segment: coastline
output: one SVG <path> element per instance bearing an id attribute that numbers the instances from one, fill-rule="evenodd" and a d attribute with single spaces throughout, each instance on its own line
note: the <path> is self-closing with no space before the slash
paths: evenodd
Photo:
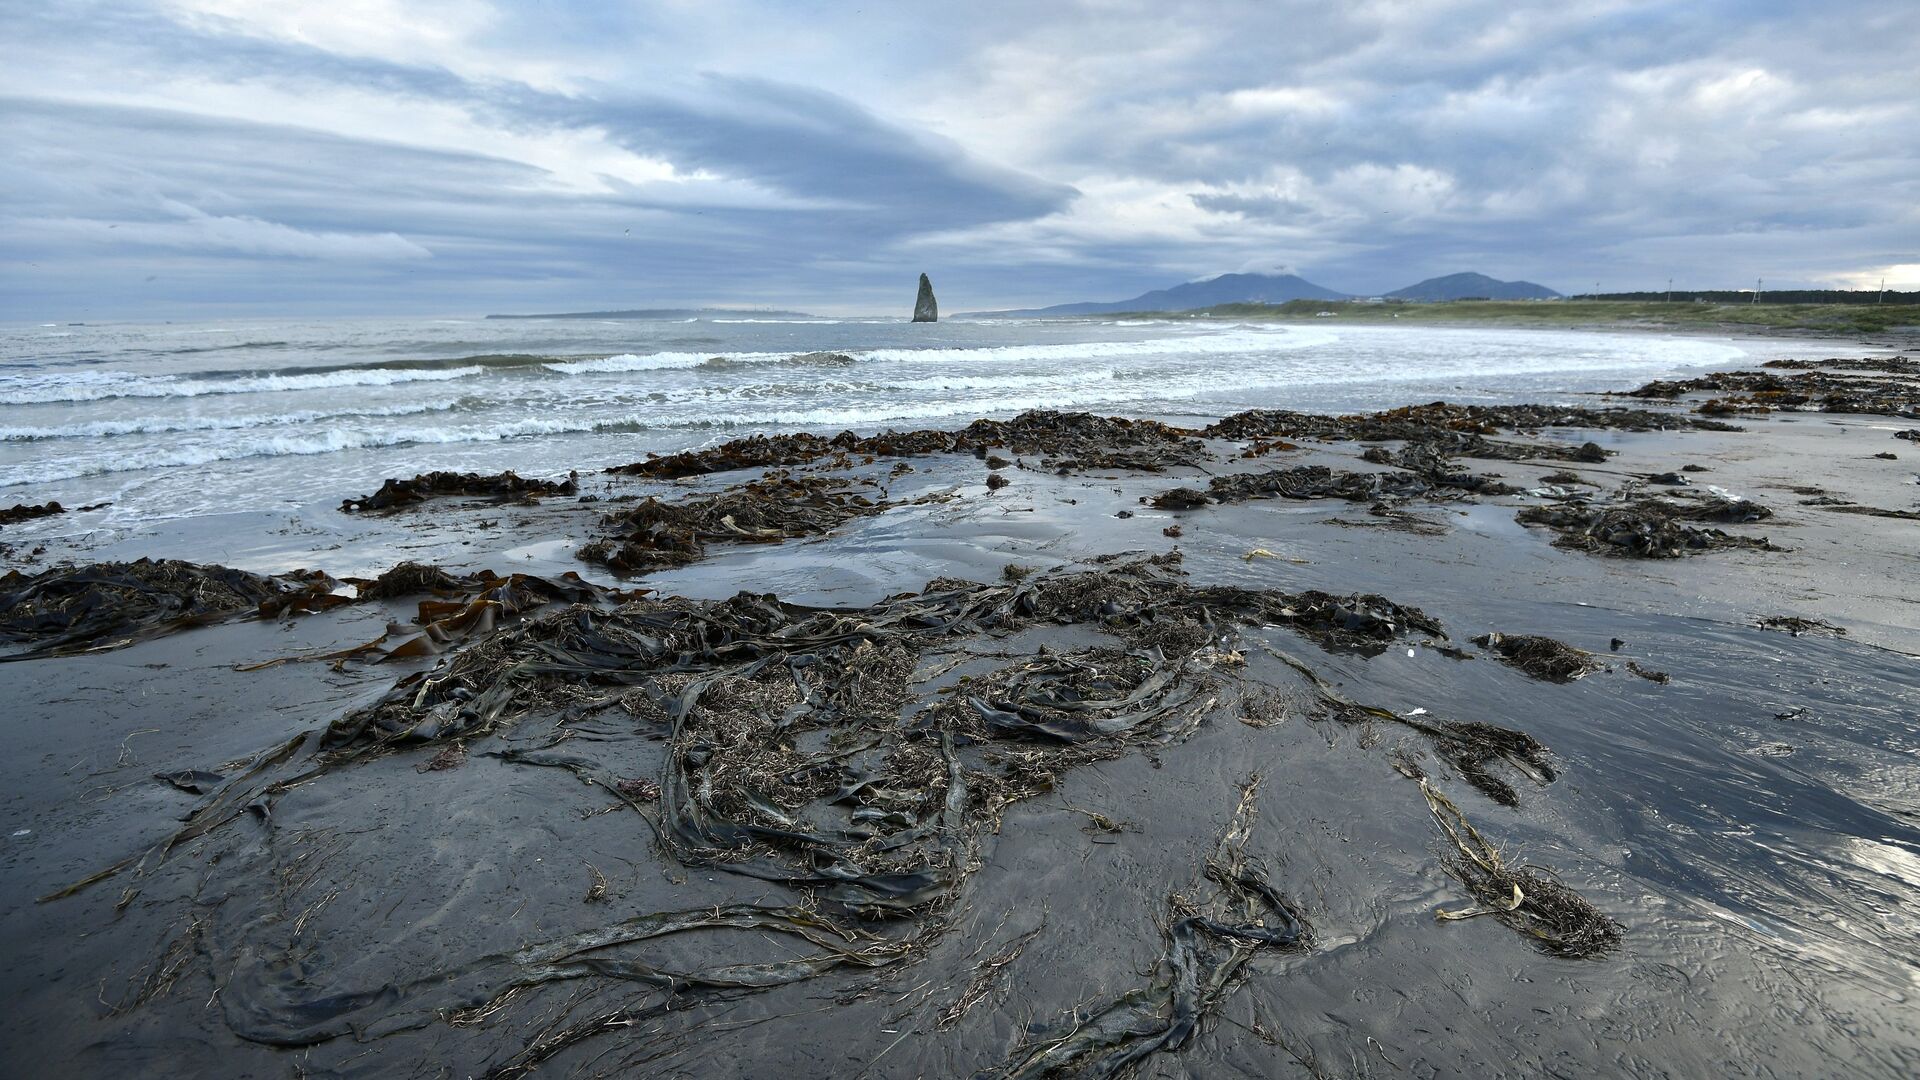
<path id="1" fill-rule="evenodd" d="M 1192 888 L 1248 774 L 1263 776 L 1256 853 L 1314 931 L 1310 945 L 1254 955 L 1187 1050 L 1198 1069 L 1377 1053 L 1403 1068 L 1606 1067 L 1630 1040 L 1645 1071 L 1705 1074 L 1764 1059 L 1784 1074 L 1898 1075 L 1920 1032 L 1903 1004 L 1876 988 L 1920 949 L 1920 931 L 1898 913 L 1920 899 L 1920 783 L 1913 780 L 1920 590 L 1914 521 L 1834 508 L 1912 509 L 1920 445 L 1893 437 L 1914 422 L 1893 417 L 1778 411 L 1730 418 L 1740 430 L 1632 430 L 1579 424 L 1496 431 L 1494 441 L 1545 453 L 1516 460 L 1453 456 L 1448 467 L 1522 492 L 1477 495 L 1450 481 L 1426 497 L 1252 498 L 1161 510 L 1161 495 L 1284 468 L 1377 478 L 1405 473 L 1405 440 L 1274 435 L 1206 438 L 1192 460 L 1153 472 L 996 449 L 893 455 L 868 448 L 774 467 L 884 497 L 885 507 L 781 543 L 707 543 L 702 558 L 625 581 L 575 557 L 615 510 L 709 496 L 763 475 L 765 466 L 682 478 L 583 474 L 580 496 L 507 503 L 454 496 L 380 514 L 330 511 L 204 519 L 45 558 L 179 557 L 270 573 L 308 567 L 368 577 L 402 561 L 595 581 L 700 602 L 751 591 L 795 604 L 865 610 L 942 578 L 988 583 L 1084 572 L 1103 556 L 1180 552 L 1183 578 L 1201 587 L 1376 594 L 1439 619 L 1447 636 L 1401 636 L 1372 655 L 1311 644 L 1254 622 L 1218 644 L 1240 658 L 1221 685 L 1269 681 L 1287 700 L 1271 717 L 1208 713 L 1176 736 L 1060 770 L 1055 789 L 1010 802 L 980 841 L 978 866 L 916 967 L 832 982 L 841 1004 L 825 1011 L 808 983 L 692 1003 L 684 1019 L 650 1013 L 642 1029 L 674 1061 L 725 1076 L 886 1060 L 905 1074 L 970 1072 L 1019 1058 L 1036 1024 L 1135 984 L 1160 956 L 1167 892 Z M 150 777 L 236 762 L 375 700 L 422 663 L 235 667 L 355 646 L 411 611 L 390 599 L 295 618 L 200 627 L 111 651 L 4 664 L 11 697 L 26 704 L 8 756 L 7 1006 L 45 1052 L 191 1075 L 282 1068 L 286 1053 L 234 1035 L 237 985 L 221 970 L 271 940 L 298 957 L 304 994 L 402 985 L 452 959 L 482 956 L 641 913 L 738 898 L 734 876 L 662 857 L 635 813 L 593 813 L 608 801 L 563 770 L 516 768 L 487 751 L 544 744 L 556 727 L 614 741 L 617 726 L 539 716 L 478 740 L 463 767 L 423 771 L 429 751 L 399 751 L 284 788 L 271 803 L 130 877 L 44 905 L 37 898 L 167 836 L 194 801 Z M 1549 958 L 1493 918 L 1435 922 L 1432 909 L 1462 904 L 1425 806 L 1394 754 L 1449 789 L 1470 818 L 1540 863 L 1627 930 L 1610 959 Z M 1556 547 L 1554 531 L 1515 520 L 1566 470 L 1599 499 L 1624 487 L 1696 501 L 1713 486 L 1771 509 L 1765 520 L 1714 527 L 1768 544 L 1646 560 Z M 1517 808 L 1481 800 L 1428 745 L 1395 729 L 1316 718 L 1313 691 L 1260 649 L 1289 655 L 1355 701 L 1521 730 L 1553 750 L 1557 780 L 1515 776 Z M 507 1064 L 564 999 L 535 993 L 491 1024 L 395 1030 L 387 1049 L 478 1070 Z M 1545 635 L 1590 653 L 1604 669 L 1565 684 L 1538 681 L 1469 642 L 1485 632 Z M 982 673 L 1049 640 L 1062 648 L 1093 640 L 1072 629 L 1026 628 L 966 660 Z M 349 1072 L 361 1046 L 327 1038 L 301 1061 Z M 1010 971 L 944 1027 L 989 954 Z M 584 1016 L 614 1015 L 631 988 L 587 983 Z M 1773 1016 L 1812 1010 L 1849 1021 L 1808 1027 L 1752 1015 L 1756 993 Z M 1692 422 L 1684 405 L 1622 397 L 1594 401 Z M 1782 615 L 1845 629 L 1844 636 L 1761 629 Z M 554 1062 L 580 1064 L 608 1048 L 588 1039 Z M 1702 1045 L 1691 1025 L 1732 1032 L 1730 1046 Z M 1089 833 L 1074 807 L 1128 826 Z M 1587 441 L 1613 453 L 1600 462 L 1565 457 Z M 611 882 L 612 901 L 593 899 L 587 867 Z M 259 895 L 207 892 L 252 881 Z"/>

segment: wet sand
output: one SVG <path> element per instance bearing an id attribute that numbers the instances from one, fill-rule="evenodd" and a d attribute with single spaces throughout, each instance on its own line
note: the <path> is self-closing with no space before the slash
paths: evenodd
<path id="1" fill-rule="evenodd" d="M 1270 710 L 1202 709 L 1191 727 L 1058 772 L 1055 788 L 1006 805 L 949 904 L 920 921 L 907 960 L 751 989 L 669 986 L 594 973 L 529 987 L 408 1027 L 390 1018 L 425 1006 L 418 980 L 474 978 L 484 959 L 661 911 L 805 902 L 804 891 L 670 858 L 637 812 L 567 769 L 527 767 L 491 753 L 549 745 L 557 733 L 621 776 L 656 776 L 667 744 L 636 715 L 544 709 L 473 741 L 459 767 L 427 769 L 435 747 L 402 747 L 306 778 L 302 746 L 261 808 L 65 899 L 35 901 L 173 835 L 200 800 L 153 775 L 194 769 L 234 777 L 248 759 L 375 701 L 424 662 L 235 668 L 363 643 L 412 611 L 405 600 L 194 629 L 102 653 L 7 663 L 3 913 L 9 1056 L 34 1055 L 54 1075 L 514 1075 L 535 1062 L 542 1075 L 1037 1075 L 1114 1000 L 1160 985 L 1173 914 L 1222 902 L 1207 866 L 1240 821 L 1244 851 L 1311 929 L 1299 945 L 1256 949 L 1209 994 L 1193 1031 L 1138 1059 L 1140 1075 L 1911 1075 L 1920 1059 L 1914 971 L 1920 970 L 1920 521 L 1838 512 L 1812 498 L 1905 511 L 1920 501 L 1920 444 L 1893 438 L 1913 420 L 1807 412 L 1738 417 L 1742 432 L 1548 429 L 1521 441 L 1607 447 L 1606 462 L 1457 460 L 1524 490 L 1569 469 L 1600 491 L 1695 464 L 1690 491 L 1713 485 L 1773 508 L 1769 520 L 1717 526 L 1774 545 L 1647 561 L 1568 551 L 1513 515 L 1547 499 L 1528 494 L 1408 500 L 1415 523 L 1370 514 L 1366 501 L 1271 499 L 1162 512 L 1144 500 L 1227 473 L 1314 464 L 1372 473 L 1362 443 L 1312 441 L 1248 461 L 1231 440 L 1210 440 L 1205 464 L 1161 473 L 1005 467 L 1001 489 L 970 454 L 855 461 L 835 472 L 881 484 L 891 505 L 813 540 L 710 546 L 706 559 L 624 582 L 573 557 L 621 496 L 716 491 L 760 470 L 665 482 L 582 472 L 581 491 L 601 498 L 504 505 L 455 497 L 380 516 L 313 507 L 291 516 L 194 519 L 143 536 L 52 546 L 37 562 L 168 556 L 271 573 L 301 567 L 368 576 L 401 561 L 585 578 L 699 600 L 769 592 L 792 604 L 862 609 L 944 577 L 998 583 L 1009 566 L 1064 574 L 1114 552 L 1179 553 L 1194 585 L 1380 595 L 1439 619 L 1447 639 L 1412 633 L 1373 654 L 1321 647 L 1280 626 L 1237 625 L 1228 641 L 1245 664 L 1221 685 L 1272 687 Z M 1494 917 L 1436 920 L 1476 902 L 1445 864 L 1452 853 L 1409 767 L 1446 793 L 1512 864 L 1542 866 L 1624 928 L 1618 947 L 1597 958 L 1556 957 Z M 1550 747 L 1554 779 L 1509 772 L 1518 806 L 1487 799 L 1407 728 L 1335 720 L 1285 657 L 1306 665 L 1336 694 L 1395 714 L 1498 724 Z M 1021 657 L 1113 640 L 1097 626 L 1038 626 L 919 655 L 917 697 Z M 627 958 L 663 971 L 780 962 L 803 952 L 791 938 L 702 929 L 651 940 Z M 1564 685 L 1534 679 L 1468 643 L 1485 632 L 1546 635 L 1592 653 L 1606 669 Z M 352 1031 L 275 1047 L 260 1033 L 340 1015 Z M 1844 637 L 1760 629 L 1772 615 L 1825 621 Z M 1216 936 L 1202 952 L 1214 965 L 1238 946 Z M 1241 785 L 1258 776 L 1250 822 L 1242 821 Z"/>

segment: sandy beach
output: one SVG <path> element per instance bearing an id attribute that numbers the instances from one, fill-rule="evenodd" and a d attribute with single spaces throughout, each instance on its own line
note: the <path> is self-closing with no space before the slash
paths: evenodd
<path id="1" fill-rule="evenodd" d="M 6 690 L 4 944 L 11 1057 L 61 1063 L 47 1074 L 180 1076 L 963 1075 L 1911 1075 L 1920 1061 L 1914 973 L 1920 963 L 1920 443 L 1911 435 L 1920 374 L 1879 350 L 1865 366 L 1738 368 L 1777 379 L 1865 380 L 1905 395 L 1892 413 L 1831 412 L 1756 385 L 1582 397 L 1582 409 L 1419 409 L 1330 422 L 1304 414 L 1014 419 L 934 435 L 714 447 L 578 476 L 566 495 L 435 495 L 390 508 L 202 515 L 96 539 L 6 528 L 13 599 L 50 566 L 153 559 L 372 579 L 405 562 L 445 570 L 433 589 L 365 600 L 351 583 L 309 590 L 344 602 L 308 614 L 227 615 L 151 637 L 136 627 L 0 667 Z M 420 620 L 446 619 L 432 648 L 386 651 L 423 633 Z M 1822 341 L 1804 359 L 1869 355 Z M 1625 508 L 1648 530 L 1594 515 Z"/>

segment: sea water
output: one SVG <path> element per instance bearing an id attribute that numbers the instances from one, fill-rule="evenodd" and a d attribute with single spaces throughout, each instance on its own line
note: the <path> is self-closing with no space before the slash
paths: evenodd
<path id="1" fill-rule="evenodd" d="M 111 502 L 102 522 L 117 526 L 213 512 L 277 509 L 372 491 L 384 478 L 440 469 L 546 476 L 592 470 L 755 432 L 949 426 L 1041 407 L 1181 419 L 1265 406 L 1343 412 L 1431 400 L 1571 402 L 1646 380 L 1803 350 L 1797 342 L 1617 332 L 1095 319 L 960 320 L 916 325 L 897 319 L 784 319 L 741 316 L 678 321 L 438 319 L 242 320 L 199 324 L 0 325 L 0 505 L 56 499 L 69 506 Z"/>

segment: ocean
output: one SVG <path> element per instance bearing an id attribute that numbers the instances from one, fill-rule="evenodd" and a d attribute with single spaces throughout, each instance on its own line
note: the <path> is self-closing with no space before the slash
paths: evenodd
<path id="1" fill-rule="evenodd" d="M 550 475 L 595 469 L 758 431 L 947 426 L 1044 407 L 1170 418 L 1209 417 L 1257 406 L 1345 412 L 1422 401 L 1564 401 L 1661 377 L 1792 351 L 1794 342 L 1616 332 L 1251 323 L 1219 321 L 985 320 L 913 324 L 898 318 L 781 319 L 738 316 L 679 321 L 424 319 L 241 320 L 202 323 L 13 325 L 0 327 L 0 503 L 112 504 L 88 522 L 116 528 L 212 512 L 282 510 L 369 492 L 383 479 L 436 469 Z"/>

